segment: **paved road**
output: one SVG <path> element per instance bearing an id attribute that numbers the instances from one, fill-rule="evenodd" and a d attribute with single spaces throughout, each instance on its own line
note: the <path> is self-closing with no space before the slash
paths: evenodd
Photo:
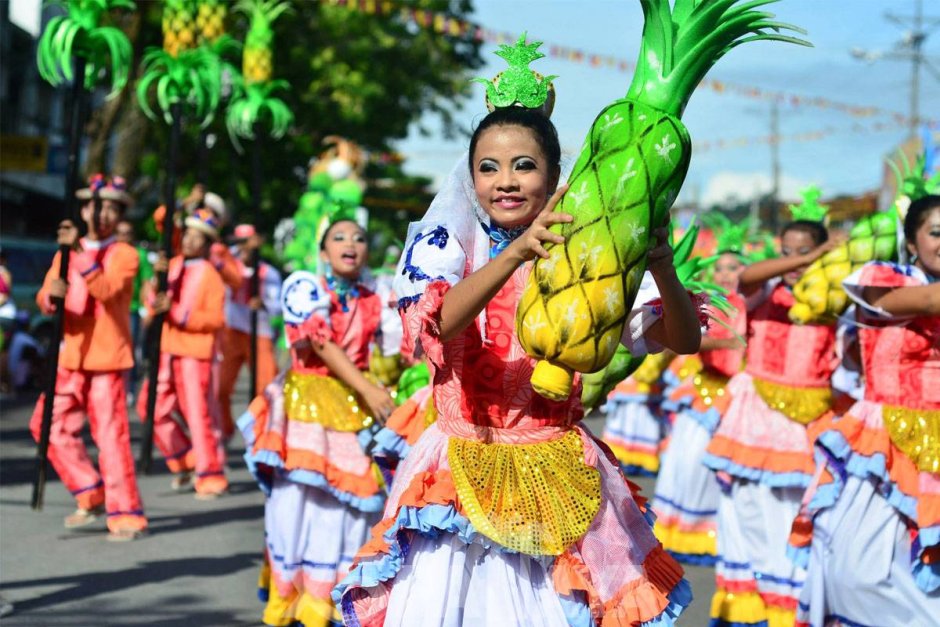
<path id="1" fill-rule="evenodd" d="M 241 461 L 240 442 L 229 453 L 231 493 L 216 502 L 205 502 L 170 491 L 170 474 L 158 459 L 154 475 L 138 477 L 152 532 L 136 542 L 123 544 L 106 542 L 104 522 L 79 530 L 65 531 L 61 519 L 74 509 L 74 501 L 55 476 L 47 487 L 44 511 L 35 513 L 29 506 L 35 449 L 27 427 L 33 404 L 28 401 L 0 405 L 0 593 L 16 605 L 16 613 L 1 620 L 3 626 L 211 626 L 259 625 L 261 606 L 256 597 L 256 579 L 261 555 L 263 499 Z M 687 571 L 697 600 L 684 616 L 681 624 L 697 627 L 707 625 L 708 603 L 714 586 L 712 569 L 691 568 Z M 132 425 L 134 449 L 138 451 L 139 425 Z M 651 494 L 652 483 L 641 479 L 645 494 Z M 591 419 L 591 427 L 597 432 L 600 423 Z M 236 399 L 244 404 L 244 394 Z"/>

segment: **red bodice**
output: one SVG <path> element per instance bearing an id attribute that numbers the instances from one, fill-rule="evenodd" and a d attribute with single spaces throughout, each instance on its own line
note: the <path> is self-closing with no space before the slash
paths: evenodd
<path id="1" fill-rule="evenodd" d="M 746 371 L 755 377 L 775 383 L 793 387 L 826 387 L 830 385 L 830 378 L 838 363 L 835 351 L 835 327 L 831 325 L 798 325 L 791 323 L 788 317 L 788 310 L 795 301 L 793 295 L 785 285 L 778 284 L 763 303 L 749 314 L 747 358 Z"/>

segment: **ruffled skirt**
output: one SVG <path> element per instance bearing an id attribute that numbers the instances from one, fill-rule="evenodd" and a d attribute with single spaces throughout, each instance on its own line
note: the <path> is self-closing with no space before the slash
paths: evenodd
<path id="1" fill-rule="evenodd" d="M 940 474 L 921 469 L 892 439 L 885 425 L 884 408 L 880 403 L 863 400 L 855 403 L 843 417 L 822 422 L 817 442 L 822 467 L 820 479 L 806 497 L 808 504 L 803 515 L 812 520 L 802 534 L 796 526 L 790 540 L 797 549 L 796 556 L 808 546 L 820 513 L 830 508 L 847 508 L 842 500 L 852 498 L 846 492 L 851 477 L 871 484 L 881 499 L 895 511 L 908 528 L 912 573 L 919 588 L 928 593 L 940 594 Z M 887 525 L 884 544 L 893 545 L 894 539 Z"/>
<path id="2" fill-rule="evenodd" d="M 575 434 L 584 467 L 595 470 L 600 482 L 598 505 L 583 534 L 554 555 L 517 552 L 483 534 L 471 520 L 479 520 L 477 505 L 459 497 L 461 468 L 451 466 L 448 452 L 453 441 L 467 442 L 443 432 L 440 423 L 430 426 L 400 466 L 382 521 L 373 530 L 371 540 L 361 549 L 349 574 L 333 592 L 347 625 L 373 626 L 406 624 L 475 625 L 488 616 L 498 617 L 494 624 L 516 625 L 549 624 L 671 625 L 692 596 L 679 567 L 652 535 L 650 517 L 606 449 L 580 426 L 564 434 L 566 438 Z M 565 521 L 544 520 L 533 527 L 546 528 Z M 520 510 L 518 521 L 527 527 L 525 517 Z M 506 499 L 520 498 L 525 495 L 503 494 Z"/>
<path id="3" fill-rule="evenodd" d="M 657 517 L 654 531 L 666 550 L 680 561 L 692 564 L 709 565 L 714 564 L 716 553 L 716 520 L 720 489 L 714 473 L 703 465 L 702 459 L 712 434 L 690 415 L 690 409 L 677 413 L 668 443 L 662 455 L 660 471 L 657 478 L 652 507 Z"/>
<path id="4" fill-rule="evenodd" d="M 809 485 L 814 469 L 811 439 L 808 427 L 769 407 L 756 389 L 753 377 L 747 373 L 740 373 L 731 378 L 727 386 L 730 402 L 706 451 L 704 462 L 709 468 L 743 480 L 756 481 L 771 487 L 795 487 L 804 488 Z"/>
<path id="5" fill-rule="evenodd" d="M 613 452 L 621 465 L 624 473 L 631 476 L 655 476 L 660 469 L 660 450 L 667 433 L 667 424 L 658 414 L 659 397 L 639 394 L 627 396 L 614 393 L 604 408 L 607 414 L 603 435 L 603 439 Z"/>

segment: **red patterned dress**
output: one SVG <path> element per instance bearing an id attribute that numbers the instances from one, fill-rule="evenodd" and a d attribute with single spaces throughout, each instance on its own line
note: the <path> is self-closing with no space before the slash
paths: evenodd
<path id="1" fill-rule="evenodd" d="M 899 318 L 869 304 L 862 296 L 866 287 L 893 288 L 927 285 L 931 280 L 916 267 L 877 262 L 865 265 L 844 281 L 845 290 L 857 304 L 865 393 L 843 416 L 827 422 L 816 442 L 825 462 L 807 498 L 808 506 L 795 525 L 791 541 L 797 547 L 796 556 L 808 566 L 808 579 L 800 599 L 799 624 L 817 626 L 835 622 L 900 626 L 935 624 L 940 616 L 940 317 Z"/>
<path id="2" fill-rule="evenodd" d="M 482 315 L 454 339 L 442 342 L 438 334 L 442 301 L 448 289 L 470 271 L 464 251 L 443 225 L 414 225 L 405 250 L 404 275 L 396 285 L 405 320 L 406 343 L 419 346 L 430 361 L 438 419 L 419 438 L 398 470 L 382 519 L 358 555 L 350 573 L 334 592 L 346 625 L 457 625 L 486 624 L 591 625 L 671 625 L 691 595 L 680 568 L 654 538 L 643 501 L 624 478 L 610 451 L 581 425 L 580 381 L 568 401 L 554 402 L 535 394 L 529 381 L 536 361 L 525 354 L 514 332 L 514 316 L 531 264 L 521 266 L 486 307 Z"/>
<path id="3" fill-rule="evenodd" d="M 367 540 L 369 527 L 377 521 L 385 499 L 379 475 L 360 445 L 358 435 L 373 424 L 373 417 L 352 389 L 336 378 L 311 349 L 302 355 L 292 348 L 290 369 L 280 374 L 252 403 L 237 423 L 247 442 L 245 459 L 267 497 L 265 509 L 266 558 L 270 568 L 270 582 L 263 573 L 261 586 L 269 594 L 263 622 L 277 627 L 299 623 L 307 627 L 326 624 L 332 612 L 330 591 L 348 570 L 356 550 Z M 332 340 L 362 372 L 367 370 L 371 344 L 379 333 L 383 303 L 370 284 L 360 284 L 342 298 L 322 278 L 300 271 L 285 280 L 282 295 L 288 341 L 293 346 L 306 337 L 317 342 Z"/>
<path id="4" fill-rule="evenodd" d="M 791 523 L 799 512 L 801 498 L 815 470 L 812 445 L 812 425 L 830 411 L 832 398 L 830 379 L 837 364 L 834 325 L 795 325 L 789 321 L 788 312 L 794 301 L 791 291 L 781 283 L 771 283 L 755 300 L 748 314 L 748 342 L 745 371 L 732 377 L 725 388 L 731 399 L 705 454 L 704 464 L 718 473 L 725 483 L 718 507 L 718 562 L 716 568 L 717 588 L 712 604 L 713 626 L 744 624 L 792 625 L 805 573 L 788 559 L 786 547 Z"/>

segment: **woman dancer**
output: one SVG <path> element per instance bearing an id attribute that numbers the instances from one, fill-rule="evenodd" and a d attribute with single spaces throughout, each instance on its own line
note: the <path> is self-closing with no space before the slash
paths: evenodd
<path id="1" fill-rule="evenodd" d="M 383 519 L 334 594 L 349 625 L 570 625 L 602 621 L 670 625 L 691 596 L 679 566 L 656 542 L 640 501 L 630 491 L 612 455 L 578 423 L 582 413 L 577 388 L 565 402 L 550 401 L 534 393 L 529 380 L 536 361 L 523 353 L 512 322 L 534 257 L 549 255 L 542 244 L 564 240 L 548 228 L 572 218 L 553 210 L 566 188 L 558 189 L 560 150 L 554 125 L 539 111 L 512 106 L 494 111 L 481 122 L 472 136 L 468 160 L 458 164 L 422 221 L 411 226 L 395 289 L 405 316 L 406 340 L 429 357 L 438 420 L 423 433 L 397 472 Z M 648 347 L 698 348 L 700 333 L 696 308 L 676 277 L 664 228 L 657 231 L 658 244 L 649 251 L 649 268 L 662 299 L 662 318 L 642 304 L 651 299 L 642 295 L 623 341 L 640 354 Z"/>
<path id="2" fill-rule="evenodd" d="M 342 218 L 332 223 L 322 238 L 320 256 L 327 266 L 325 278 L 303 271 L 292 274 L 283 285 L 282 302 L 292 360 L 290 369 L 278 377 L 251 405 L 238 424 L 248 442 L 246 460 L 268 497 L 265 508 L 266 557 L 271 573 L 264 623 L 278 627 L 299 623 L 307 627 L 326 625 L 332 614 L 330 591 L 350 566 L 355 550 L 363 544 L 385 501 L 379 476 L 358 442 L 357 433 L 388 417 L 395 405 L 386 390 L 366 376 L 370 346 L 381 331 L 380 320 L 383 303 L 364 270 L 367 259 L 366 233 L 356 222 Z"/>
<path id="3" fill-rule="evenodd" d="M 706 447 L 728 405 L 728 396 L 725 391 L 729 378 L 741 370 L 744 351 L 743 336 L 746 332 L 746 316 L 744 299 L 737 293 L 738 278 L 744 267 L 742 255 L 743 242 L 739 240 L 719 242 L 719 255 L 713 267 L 713 281 L 726 291 L 732 310 L 727 314 L 716 309 L 712 314 L 720 323 L 712 324 L 702 342 L 702 370 L 690 376 L 674 390 L 670 400 L 675 406 L 675 417 L 668 442 L 662 455 L 662 463 L 654 494 L 653 509 L 657 517 L 655 532 L 665 548 L 679 560 L 690 564 L 711 565 L 716 561 L 716 519 L 719 497 L 719 488 L 714 474 L 701 464 Z"/>
<path id="4" fill-rule="evenodd" d="M 781 234 L 782 256 L 749 265 L 740 275 L 740 289 L 749 298 L 747 364 L 743 372 L 732 377 L 726 388 L 732 399 L 705 454 L 704 463 L 725 481 L 718 509 L 718 538 L 717 589 L 712 604 L 712 625 L 792 625 L 805 572 L 791 564 L 786 552 L 790 525 L 798 513 L 801 497 L 813 474 L 814 464 L 808 426 L 830 410 L 831 398 L 830 378 L 837 362 L 834 349 L 835 331 L 834 325 L 794 325 L 787 315 L 794 300 L 791 290 L 807 266 L 835 246 L 821 222 L 799 218 L 785 226 Z"/>
<path id="5" fill-rule="evenodd" d="M 842 283 L 857 307 L 865 387 L 864 398 L 855 403 L 844 416 L 829 423 L 816 442 L 826 461 L 818 488 L 811 492 L 806 513 L 795 523 L 792 543 L 809 547 L 807 580 L 800 598 L 797 624 L 818 627 L 831 624 L 897 626 L 936 624 L 940 613 L 940 195 L 927 195 L 911 203 L 904 222 L 905 245 L 913 261 L 909 264 L 871 262 L 852 274 Z"/>

